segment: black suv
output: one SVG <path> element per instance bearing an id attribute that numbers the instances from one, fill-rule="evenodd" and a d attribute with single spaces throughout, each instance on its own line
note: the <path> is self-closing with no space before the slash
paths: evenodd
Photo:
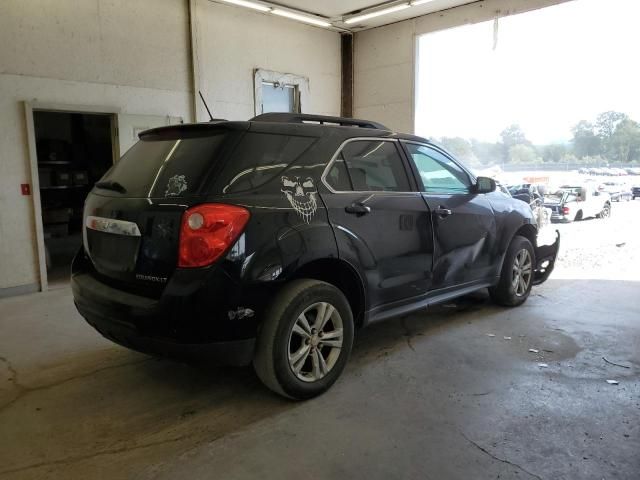
<path id="1" fill-rule="evenodd" d="M 377 320 L 399 316 L 488 286 L 493 299 L 501 305 L 514 306 L 524 303 L 533 285 L 543 282 L 552 271 L 559 244 L 536 246 L 537 226 L 528 205 L 496 191 L 494 180 L 475 176 L 445 151 L 420 137 L 394 133 L 374 122 L 311 115 L 265 114 L 246 122 L 226 121 L 165 127 L 142 132 L 140 140 L 99 181 L 85 200 L 83 245 L 72 264 L 72 289 L 78 311 L 102 334 L 116 343 L 147 353 L 208 359 L 229 365 L 253 365 L 259 377 L 270 389 L 294 399 L 310 398 L 328 389 L 342 372 L 349 356 L 355 329 Z"/>

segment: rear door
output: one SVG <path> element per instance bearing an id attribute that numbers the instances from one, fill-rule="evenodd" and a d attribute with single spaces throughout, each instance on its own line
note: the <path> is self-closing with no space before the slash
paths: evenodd
<path id="1" fill-rule="evenodd" d="M 328 210 L 329 218 L 335 232 L 340 256 L 356 267 L 365 278 L 369 288 L 370 308 L 424 294 L 430 287 L 433 248 L 431 222 L 428 209 L 420 193 L 416 191 L 405 160 L 401 154 L 401 148 L 395 139 L 352 139 L 344 143 L 333 159 L 322 179 L 331 192 L 320 195 Z"/>
<path id="2" fill-rule="evenodd" d="M 475 180 L 468 172 L 443 151 L 431 145 L 402 141 L 407 153 L 424 199 L 429 208 L 434 232 L 434 249 L 433 288 L 446 288 L 488 278 L 495 273 L 495 254 L 496 228 L 495 218 L 490 204 L 485 195 L 474 193 Z"/>

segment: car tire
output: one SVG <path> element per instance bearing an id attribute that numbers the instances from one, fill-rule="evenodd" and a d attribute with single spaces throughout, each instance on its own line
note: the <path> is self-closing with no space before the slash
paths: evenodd
<path id="1" fill-rule="evenodd" d="M 603 208 L 599 214 L 597 214 L 597 218 L 602 219 L 606 219 L 610 217 L 611 215 L 611 205 L 607 203 L 608 204 L 605 204 Z"/>
<path id="2" fill-rule="evenodd" d="M 526 301 L 530 293 L 532 287 L 535 268 L 535 252 L 532 244 L 527 238 L 518 235 L 513 238 L 506 252 L 498 284 L 489 289 L 490 296 L 495 303 L 504 306 L 512 307 L 521 305 Z"/>
<path id="3" fill-rule="evenodd" d="M 311 398 L 323 393 L 333 385 L 344 369 L 351 351 L 354 333 L 353 317 L 349 303 L 341 291 L 329 283 L 309 279 L 294 280 L 281 290 L 268 308 L 258 336 L 253 364 L 256 374 L 269 389 L 288 398 L 299 400 Z M 325 322 L 324 326 L 318 323 L 321 312 Z"/>

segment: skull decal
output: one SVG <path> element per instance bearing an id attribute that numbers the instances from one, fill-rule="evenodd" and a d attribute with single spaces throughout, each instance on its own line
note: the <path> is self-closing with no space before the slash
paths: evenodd
<path id="1" fill-rule="evenodd" d="M 305 223 L 309 224 L 317 209 L 317 202 L 316 197 L 317 191 L 312 178 L 308 177 L 301 182 L 300 177 L 290 177 L 282 176 L 282 191 L 293 208 Z"/>
<path id="2" fill-rule="evenodd" d="M 185 175 L 175 175 L 169 179 L 165 192 L 165 197 L 174 196 L 178 196 L 188 188 L 186 180 Z"/>

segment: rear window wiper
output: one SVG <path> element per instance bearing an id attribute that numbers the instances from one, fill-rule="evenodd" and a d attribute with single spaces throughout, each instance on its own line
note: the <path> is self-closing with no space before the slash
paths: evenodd
<path id="1" fill-rule="evenodd" d="M 112 190 L 121 193 L 126 193 L 126 189 L 123 185 L 116 181 L 102 181 L 95 183 L 95 187 L 103 189 Z"/>

